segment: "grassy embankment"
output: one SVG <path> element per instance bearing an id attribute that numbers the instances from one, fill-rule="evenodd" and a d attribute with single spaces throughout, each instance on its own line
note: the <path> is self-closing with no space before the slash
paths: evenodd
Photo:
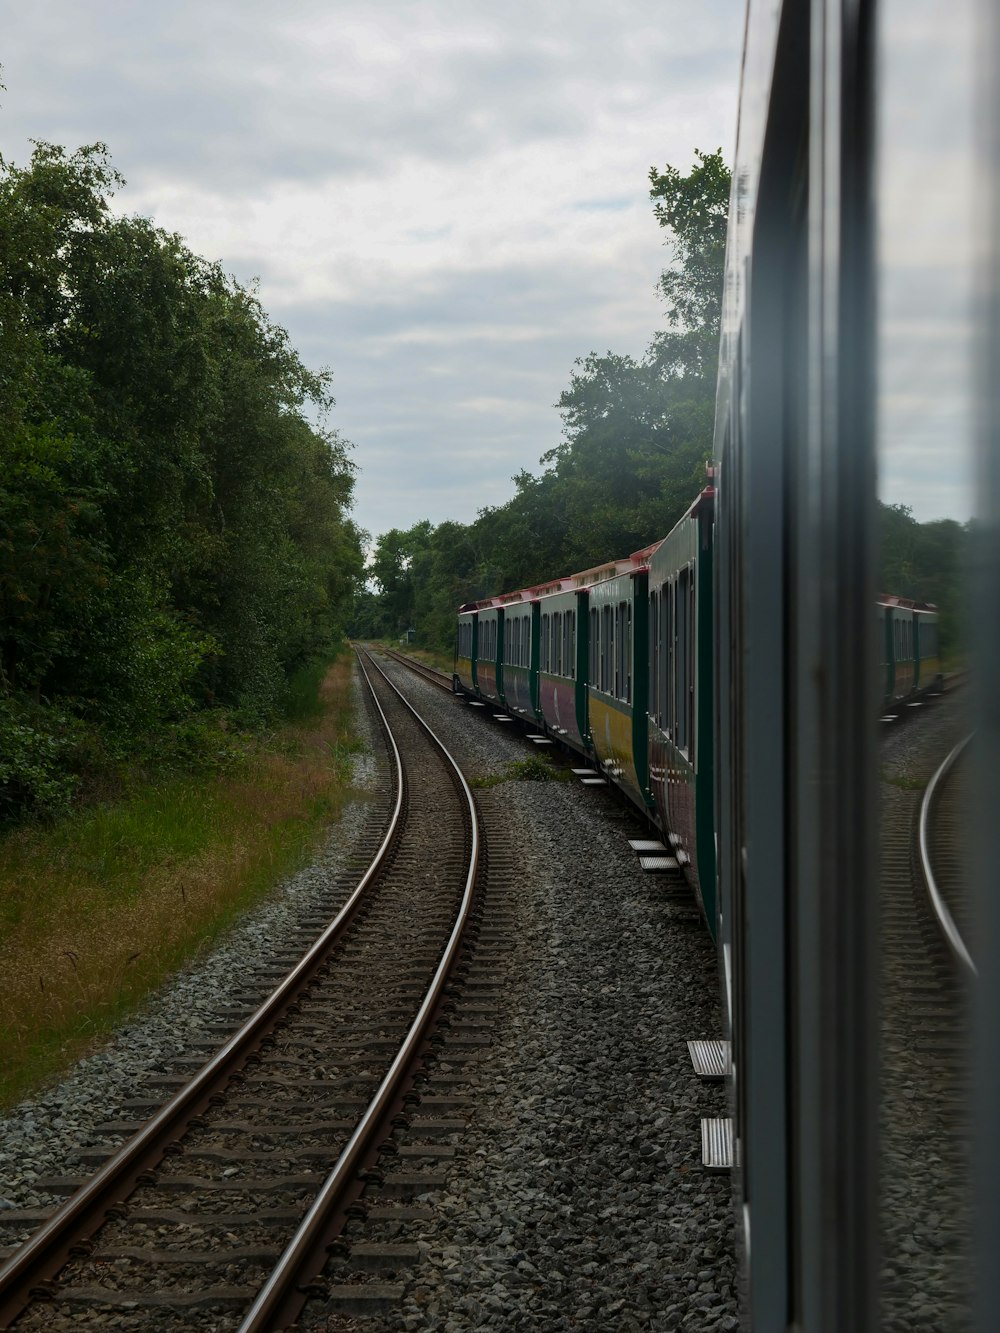
<path id="1" fill-rule="evenodd" d="M 58 1072 L 132 1009 L 169 974 L 212 943 L 237 916 L 262 897 L 283 876 L 307 861 L 349 789 L 350 756 L 361 745 L 351 732 L 350 694 L 352 654 L 344 653 L 332 666 L 307 669 L 293 684 L 284 728 L 223 772 L 144 779 L 113 800 L 83 808 L 50 828 L 23 828 L 0 838 L 0 1103 L 9 1104 Z"/>

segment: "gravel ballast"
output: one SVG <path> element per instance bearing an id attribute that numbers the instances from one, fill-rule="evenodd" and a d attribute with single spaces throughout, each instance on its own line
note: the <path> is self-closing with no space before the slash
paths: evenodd
<path id="1" fill-rule="evenodd" d="M 407 1224 L 405 1239 L 415 1238 L 423 1260 L 400 1277 L 405 1291 L 399 1307 L 358 1328 L 461 1330 L 486 1329 L 737 1329 L 731 1187 L 728 1176 L 705 1174 L 700 1164 L 700 1117 L 726 1114 L 724 1088 L 697 1080 L 687 1055 L 686 1039 L 721 1036 L 714 946 L 693 903 L 659 876 L 644 874 L 626 839 L 648 832 L 607 792 L 570 781 L 531 782 L 514 778 L 478 792 L 491 841 L 514 858 L 502 900 L 512 923 L 510 938 L 493 949 L 504 982 L 488 1055 L 462 1071 L 477 1109 L 449 1167 L 447 1190 L 430 1198 L 432 1217 Z M 285 947 L 296 923 L 329 906 L 329 883 L 358 844 L 372 807 L 361 801 L 347 806 L 316 863 L 285 883 L 213 953 L 173 981 L 102 1050 L 90 1056 L 60 1085 L 25 1103 L 0 1122 L 0 1209 L 49 1206 L 59 1201 L 33 1187 L 37 1178 L 74 1172 L 80 1147 L 111 1146 L 96 1126 L 121 1114 L 120 1107 L 151 1074 L 165 1069 L 233 1003 L 247 961 Z M 387 665 L 472 777 L 502 776 L 536 750 L 517 735 L 391 664 Z M 314 1329 L 347 1327 L 350 1322 L 312 1307 L 306 1321 Z"/>

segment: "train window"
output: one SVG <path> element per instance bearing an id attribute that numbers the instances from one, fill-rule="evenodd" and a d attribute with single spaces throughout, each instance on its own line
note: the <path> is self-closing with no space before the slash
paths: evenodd
<path id="1" fill-rule="evenodd" d="M 625 700 L 631 704 L 632 696 L 632 607 L 631 602 L 627 604 L 625 617 L 626 623 L 626 642 L 623 650 L 624 658 Z"/>
<path id="2" fill-rule="evenodd" d="M 566 631 L 566 648 L 565 659 L 567 676 L 571 679 L 576 679 L 576 614 L 575 610 L 571 610 L 566 613 L 565 621 Z"/>
<path id="3" fill-rule="evenodd" d="M 562 675 L 561 649 L 561 630 L 562 616 L 560 612 L 555 612 L 553 616 L 553 635 L 552 642 L 553 670 L 555 674 Z"/>
<path id="4" fill-rule="evenodd" d="M 650 686 L 650 716 L 655 722 L 658 712 L 658 702 L 657 698 L 658 676 L 659 592 L 653 589 L 650 594 L 648 666 Z"/>
<path id="5" fill-rule="evenodd" d="M 596 608 L 592 608 L 589 613 L 588 673 L 589 682 L 593 685 L 597 683 L 598 675 L 597 669 L 598 663 L 598 613 Z"/>
<path id="6" fill-rule="evenodd" d="M 612 684 L 613 672 L 612 650 L 613 651 L 612 609 L 610 605 L 606 605 L 602 608 L 601 623 L 601 674 L 600 687 L 603 692 L 610 693 Z"/>
<path id="7" fill-rule="evenodd" d="M 689 611 L 690 569 L 680 570 L 676 586 L 675 610 L 674 672 L 675 686 L 674 708 L 675 730 L 674 742 L 679 749 L 686 752 L 689 744 L 689 648 L 690 626 Z"/>
<path id="8" fill-rule="evenodd" d="M 540 669 L 544 671 L 549 671 L 549 616 L 547 612 L 541 618 L 540 659 Z"/>
<path id="9" fill-rule="evenodd" d="M 661 710 L 661 726 L 667 735 L 673 737 L 673 663 L 674 585 L 668 582 L 664 587 L 663 612 L 661 628 L 662 687 Z"/>
<path id="10" fill-rule="evenodd" d="M 687 728 L 689 756 L 691 763 L 695 764 L 695 696 L 696 634 L 695 571 L 693 567 L 690 572 L 690 583 L 688 597 L 688 614 L 687 621 L 689 629 L 688 638 L 687 686 Z"/>

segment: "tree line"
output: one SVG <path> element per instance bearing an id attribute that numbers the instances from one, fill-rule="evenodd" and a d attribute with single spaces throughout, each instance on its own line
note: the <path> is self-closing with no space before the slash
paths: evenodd
<path id="1" fill-rule="evenodd" d="M 161 762 L 210 752 L 225 727 L 258 727 L 279 714 L 290 678 L 305 664 L 329 653 L 344 631 L 362 566 L 361 536 L 349 517 L 354 477 L 346 443 L 324 423 L 332 401 L 328 374 L 307 369 L 255 295 L 146 218 L 114 215 L 110 201 L 121 180 L 101 143 L 72 152 L 37 142 L 28 167 L 0 163 L 0 820 L 64 809 L 83 781 L 133 760 Z"/>

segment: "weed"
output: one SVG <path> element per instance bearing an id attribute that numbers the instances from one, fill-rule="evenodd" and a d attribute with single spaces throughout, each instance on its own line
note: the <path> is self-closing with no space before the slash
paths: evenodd
<path id="1" fill-rule="evenodd" d="M 882 780 L 902 790 L 909 791 L 921 791 L 925 789 L 929 780 L 929 775 L 920 776 L 903 773 L 889 773 L 884 767 L 881 774 Z"/>
<path id="2" fill-rule="evenodd" d="M 545 756 L 534 756 L 528 759 L 510 762 L 498 773 L 469 780 L 471 787 L 481 789 L 490 788 L 511 781 L 564 781 L 567 777 L 565 770 L 555 765 L 552 760 Z"/>

